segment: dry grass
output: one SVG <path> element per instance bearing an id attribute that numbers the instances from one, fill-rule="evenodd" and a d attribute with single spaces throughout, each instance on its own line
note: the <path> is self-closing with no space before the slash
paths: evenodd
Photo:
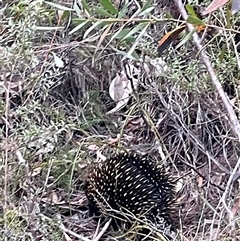
<path id="1" fill-rule="evenodd" d="M 237 179 L 231 181 L 230 174 L 234 172 L 236 178 L 239 171 L 234 169 L 240 154 L 239 142 L 232 131 L 228 115 L 194 46 L 190 40 L 179 49 L 170 48 L 164 52 L 164 57 L 169 69 L 158 78 L 141 68 L 140 86 L 124 108 L 112 114 L 106 113 L 116 106 L 109 95 L 108 90 L 111 81 L 120 70 L 122 56 L 111 48 L 118 45 L 117 41 L 107 45 L 109 39 L 106 37 L 95 54 L 98 41 L 93 38 L 100 33 L 100 29 L 94 29 L 89 37 L 92 41 L 81 40 L 88 27 L 82 28 L 71 35 L 68 34 L 78 23 L 75 11 L 67 30 L 49 28 L 67 26 L 68 18 L 59 19 L 55 6 L 38 3 L 31 4 L 21 0 L 2 4 L 1 8 L 8 6 L 1 17 L 0 64 L 0 145 L 1 177 L 0 191 L 1 195 L 0 228 L 0 237 L 4 240 L 72 240 L 91 240 L 97 231 L 97 223 L 88 217 L 87 202 L 84 194 L 82 181 L 86 167 L 93 162 L 118 150 L 130 149 L 147 153 L 154 158 L 163 162 L 176 178 L 182 177 L 183 187 L 178 195 L 181 225 L 179 240 L 240 240 L 239 203 L 239 183 Z M 239 109 L 239 68 L 236 55 L 237 48 L 233 32 L 224 31 L 213 38 L 208 36 L 211 40 L 206 46 L 213 66 L 238 116 Z M 212 16 L 215 25 L 224 30 L 227 19 L 224 12 L 220 11 Z M 165 24 L 161 22 L 152 26 L 151 31 L 159 33 L 152 36 L 152 42 L 162 35 Z M 125 234 L 115 234 L 107 231 L 104 236 L 108 241 Z M 158 17 L 164 16 L 162 6 L 158 6 L 154 10 Z M 71 8 L 71 2 L 57 3 Z M 43 31 L 35 26 L 46 26 Z M 121 26 L 116 25 L 116 31 Z"/>

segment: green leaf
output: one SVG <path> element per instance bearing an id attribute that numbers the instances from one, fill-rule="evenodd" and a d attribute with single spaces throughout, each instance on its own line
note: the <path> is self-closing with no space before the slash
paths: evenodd
<path id="1" fill-rule="evenodd" d="M 115 16 L 113 15 L 107 11 L 101 8 L 97 7 L 95 7 L 95 12 L 101 15 L 101 16 L 113 18 Z"/>
<path id="2" fill-rule="evenodd" d="M 146 33 L 147 29 L 151 23 L 149 22 L 145 23 L 142 23 L 141 26 L 142 24 L 141 29 L 142 29 L 140 33 L 138 35 L 135 41 L 129 50 L 123 58 L 122 61 L 125 59 L 130 58 L 134 58 L 132 54 L 133 54 L 133 53 L 136 48 L 136 47 L 141 39 L 145 33 Z M 137 27 L 140 25 L 139 23 L 139 25 Z"/>
<path id="3" fill-rule="evenodd" d="M 194 29 L 193 31 L 189 32 L 183 40 L 175 47 L 176 49 L 181 47 L 183 45 L 188 41 L 189 41 L 189 40 L 193 34 L 196 30 Z"/>
<path id="4" fill-rule="evenodd" d="M 81 0 L 81 3 L 84 11 L 85 10 L 90 14 L 88 15 L 92 15 L 91 12 L 90 8 L 86 1 L 87 0 Z"/>
<path id="5" fill-rule="evenodd" d="M 108 12 L 113 14 L 117 14 L 118 12 L 117 10 L 111 2 L 112 1 L 106 0 L 100 0 L 100 4 L 102 5 L 104 9 L 108 11 Z"/>
<path id="6" fill-rule="evenodd" d="M 65 11 L 73 11 L 73 9 L 60 5 L 52 2 L 45 1 L 43 2 L 57 9 Z"/>
<path id="7" fill-rule="evenodd" d="M 134 28 L 130 31 L 126 35 L 122 40 L 122 41 L 127 38 L 131 36 L 140 30 L 141 30 L 146 27 L 146 25 L 150 24 L 145 22 L 143 23 L 138 24 L 138 25 Z"/>
<path id="8" fill-rule="evenodd" d="M 115 47 L 111 45 L 109 46 L 117 53 L 122 55 L 123 57 L 127 55 L 127 52 L 122 50 L 120 50 Z M 137 52 L 133 52 L 130 58 L 134 60 L 139 60 L 139 56 L 135 53 Z"/>
<path id="9" fill-rule="evenodd" d="M 221 50 L 218 59 L 219 57 L 220 63 L 222 63 L 227 49 L 227 45 L 225 43 L 223 47 Z"/>
<path id="10" fill-rule="evenodd" d="M 132 43 L 136 41 L 136 37 L 131 36 L 126 38 L 125 37 L 124 42 L 128 43 Z M 120 41 L 121 44 L 123 41 Z"/>
<path id="11" fill-rule="evenodd" d="M 205 25 L 205 23 L 201 20 L 198 18 L 193 16 L 189 16 L 187 20 L 187 22 L 195 25 Z"/>
<path id="12" fill-rule="evenodd" d="M 115 39 L 117 39 L 121 41 L 119 42 L 123 42 L 122 40 L 123 38 L 125 42 L 131 43 L 135 41 L 136 39 L 136 37 L 130 36 L 126 38 L 125 37 L 129 32 L 131 29 L 127 28 L 125 30 L 124 28 L 121 32 L 120 31 L 116 37 L 115 35 Z"/>
<path id="13" fill-rule="evenodd" d="M 88 20 L 82 19 L 84 20 L 77 20 L 81 22 L 81 23 L 69 32 L 69 36 L 70 35 L 74 33 L 79 30 L 89 22 L 89 20 Z"/>
<path id="14" fill-rule="evenodd" d="M 137 1 L 135 1 L 136 6 L 138 9 L 136 12 L 140 13 L 141 11 L 141 6 L 139 2 Z M 129 5 L 131 2 L 132 1 L 129 1 Z"/>
<path id="15" fill-rule="evenodd" d="M 122 25 L 116 33 L 114 34 L 113 35 L 109 41 L 108 44 L 109 45 L 124 29 L 124 26 L 126 25 Z"/>
<path id="16" fill-rule="evenodd" d="M 118 18 L 123 18 L 126 14 L 128 10 L 128 5 L 126 5 L 128 4 L 124 5 L 120 12 L 118 14 Z"/>
<path id="17" fill-rule="evenodd" d="M 69 15 L 69 11 L 64 11 L 62 15 L 61 19 L 66 19 Z"/>
<path id="18" fill-rule="evenodd" d="M 192 5 L 186 4 L 185 7 L 189 15 L 193 16 L 197 18 L 197 14 L 196 14 Z"/>
<path id="19" fill-rule="evenodd" d="M 101 20 L 100 20 L 96 22 L 89 28 L 87 30 L 84 34 L 83 39 L 85 39 L 92 30 L 97 28 L 99 27 L 103 27 L 101 28 L 102 32 L 108 25 L 105 24 L 107 23 L 105 23 Z"/>
<path id="20" fill-rule="evenodd" d="M 154 10 L 155 7 L 150 7 L 141 12 L 138 16 L 142 16 L 147 14 L 151 12 L 153 10 Z"/>
<path id="21" fill-rule="evenodd" d="M 82 10 L 79 5 L 79 4 L 76 3 L 76 1 L 74 1 L 73 8 L 75 12 L 76 12 L 78 16 L 82 16 L 83 14 L 82 15 Z"/>
<path id="22" fill-rule="evenodd" d="M 153 7 L 154 9 L 152 2 L 152 0 L 150 0 L 146 2 L 142 8 L 141 11 L 142 12 L 146 10 L 151 7 L 152 8 Z"/>
<path id="23" fill-rule="evenodd" d="M 166 12 L 165 17 L 167 19 L 174 19 L 172 15 L 170 13 Z"/>
<path id="24" fill-rule="evenodd" d="M 101 21 L 106 24 L 114 23 L 118 23 L 119 21 L 119 19 L 115 18 L 108 18 L 106 19 L 102 19 Z"/>
<path id="25" fill-rule="evenodd" d="M 130 28 L 127 28 L 123 29 L 119 32 L 118 32 L 117 36 L 114 37 L 117 39 L 122 39 L 132 30 Z"/>

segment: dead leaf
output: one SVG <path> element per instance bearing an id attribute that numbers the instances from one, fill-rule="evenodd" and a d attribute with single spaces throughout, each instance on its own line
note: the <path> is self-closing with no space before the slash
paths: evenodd
<path id="1" fill-rule="evenodd" d="M 198 179 L 198 187 L 202 187 L 203 185 L 204 180 L 202 179 L 204 178 L 200 177 Z"/>
<path id="2" fill-rule="evenodd" d="M 178 180 L 178 181 L 175 188 L 176 193 L 180 192 L 182 190 L 183 186 L 183 179 L 182 179 Z"/>
<path id="3" fill-rule="evenodd" d="M 109 88 L 109 93 L 111 98 L 116 102 L 121 101 L 124 93 L 124 89 L 126 86 L 126 82 L 127 80 L 125 76 L 121 74 L 122 75 L 117 74 L 117 75 L 112 81 Z"/>
<path id="4" fill-rule="evenodd" d="M 235 201 L 233 207 L 232 208 L 232 212 L 234 216 L 237 215 L 238 209 L 239 211 L 240 203 L 240 198 L 239 197 L 235 199 L 237 200 Z"/>
<path id="5" fill-rule="evenodd" d="M 109 138 L 108 140 L 108 144 L 111 145 L 112 145 L 118 142 L 119 140 L 119 136 L 116 138 Z"/>
<path id="6" fill-rule="evenodd" d="M 56 67 L 61 68 L 65 67 L 64 66 L 64 63 L 62 59 L 59 57 L 53 52 L 52 52 L 54 59 Z"/>
<path id="7" fill-rule="evenodd" d="M 107 36 L 113 25 L 113 23 L 111 24 L 105 29 L 100 38 L 98 42 L 95 50 L 94 55 L 95 56 L 100 47 L 100 46 L 104 40 Z"/>
<path id="8" fill-rule="evenodd" d="M 51 195 L 51 200 L 53 204 L 57 204 L 59 201 L 59 199 L 56 193 L 53 191 Z"/>
<path id="9" fill-rule="evenodd" d="M 231 105 L 233 105 L 233 107 L 236 102 L 237 98 L 235 97 L 231 99 L 230 100 Z"/>
<path id="10" fill-rule="evenodd" d="M 105 161 L 106 160 L 106 156 L 104 156 L 101 152 L 101 150 L 99 150 L 95 153 L 97 154 L 97 158 L 98 160 Z"/>
<path id="11" fill-rule="evenodd" d="M 88 146 L 88 150 L 95 151 L 99 150 L 99 146 L 95 145 L 96 144 L 92 144 Z"/>
<path id="12" fill-rule="evenodd" d="M 28 163 L 27 162 L 24 158 L 22 154 L 18 149 L 16 152 L 16 155 L 18 160 L 18 164 L 21 165 Z"/>
<path id="13" fill-rule="evenodd" d="M 38 168 L 34 168 L 31 174 L 31 177 L 34 177 L 40 174 L 42 170 L 42 167 L 36 167 Z"/>
<path id="14" fill-rule="evenodd" d="M 115 112 L 123 108 L 128 102 L 133 92 L 132 86 L 132 84 L 134 89 L 136 89 L 138 85 L 139 79 L 132 76 L 137 76 L 141 73 L 140 72 L 133 64 L 129 64 L 126 69 L 129 72 L 125 74 L 125 70 L 122 70 L 119 75 L 118 73 L 116 76 L 112 81 L 109 88 L 109 93 L 111 98 L 116 102 L 117 102 L 116 107 L 109 111 L 107 114 L 110 114 Z M 127 76 L 127 74 L 131 77 L 131 81 Z"/>
<path id="15" fill-rule="evenodd" d="M 228 1 L 229 0 L 213 0 L 211 3 L 202 13 L 204 15 L 211 13 L 219 8 L 224 6 Z"/>
<path id="16" fill-rule="evenodd" d="M 186 29 L 186 24 L 182 24 L 184 25 L 181 25 L 171 31 L 167 33 L 159 40 L 158 45 L 158 55 L 160 58 L 164 50 L 166 50 L 177 37 L 178 39 L 179 34 L 185 29 Z"/>

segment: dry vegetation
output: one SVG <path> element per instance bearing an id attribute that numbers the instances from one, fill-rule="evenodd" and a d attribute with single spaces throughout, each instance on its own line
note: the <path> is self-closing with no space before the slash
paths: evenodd
<path id="1" fill-rule="evenodd" d="M 88 1 L 88 5 L 83 4 L 82 8 L 67 1 L 56 1 L 57 5 L 39 1 L 0 1 L 0 159 L 1 163 L 0 190 L 0 240 L 92 240 L 98 223 L 88 217 L 87 204 L 83 190 L 81 178 L 84 174 L 86 166 L 117 150 L 125 150 L 130 149 L 148 154 L 157 160 L 161 160 L 176 178 L 182 177 L 183 186 L 178 194 L 181 225 L 179 240 L 240 240 L 240 201 L 238 175 L 240 169 L 235 168 L 240 155 L 240 144 L 218 91 L 214 86 L 196 47 L 191 39 L 177 46 L 188 33 L 184 31 L 168 50 L 163 52 L 162 57 L 165 62 L 165 70 L 155 74 L 154 66 L 150 66 L 150 61 L 156 59 L 156 41 L 160 39 L 167 30 L 175 28 L 179 21 L 169 19 L 170 14 L 179 15 L 171 7 L 173 2 L 152 0 L 146 7 L 149 11 L 136 12 L 144 6 L 138 1 L 126 1 L 119 9 L 126 9 L 118 19 L 105 21 L 102 20 L 117 17 L 95 1 Z M 237 117 L 239 116 L 239 84 L 240 76 L 238 58 L 240 34 L 237 30 L 239 14 L 230 17 L 225 8 L 212 14 L 211 18 L 205 17 L 203 21 L 214 26 L 214 31 L 201 34 L 207 54 Z M 121 72 L 125 64 L 138 66 L 138 90 L 134 91 L 125 106 L 113 113 L 108 113 L 117 105 L 109 96 L 109 86 L 116 74 Z M 135 49 L 134 56 L 145 56 L 146 62 L 151 71 L 145 69 L 139 60 L 122 60 L 128 51 Z M 189 1 L 189 5 L 204 8 L 210 1 Z M 118 234 L 105 232 L 106 240 L 115 240 Z M 124 18 L 132 18 L 127 24 Z M 145 19 L 145 26 L 141 23 L 140 19 Z M 128 37 L 129 29 L 134 29 Z"/>

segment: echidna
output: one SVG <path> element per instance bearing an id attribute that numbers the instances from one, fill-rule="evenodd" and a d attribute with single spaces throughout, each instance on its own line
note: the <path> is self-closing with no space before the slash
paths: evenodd
<path id="1" fill-rule="evenodd" d="M 90 213 L 98 215 L 103 212 L 106 216 L 107 210 L 115 210 L 134 215 L 141 220 L 148 220 L 157 226 L 161 225 L 162 229 L 169 228 L 172 230 L 176 229 L 178 225 L 178 213 L 176 208 L 175 191 L 176 182 L 171 178 L 170 174 L 166 172 L 155 162 L 147 157 L 131 153 L 123 153 L 121 154 L 115 154 L 100 164 L 94 167 L 88 176 L 85 187 L 86 195 L 89 201 L 89 207 Z"/>

